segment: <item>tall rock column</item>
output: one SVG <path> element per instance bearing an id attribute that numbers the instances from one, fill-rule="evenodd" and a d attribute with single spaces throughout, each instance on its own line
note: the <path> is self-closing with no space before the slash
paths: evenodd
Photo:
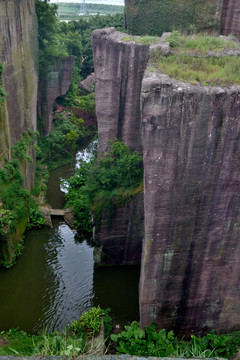
<path id="1" fill-rule="evenodd" d="M 35 9 L 35 0 L 9 0 L 0 2 L 0 61 L 3 65 L 3 87 L 6 94 L 6 100 L 0 111 L 0 162 L 8 153 L 11 145 L 14 145 L 25 131 L 30 130 L 36 130 L 36 115 L 37 99 L 38 77 L 37 79 L 38 57 L 37 24 L 37 19 Z M 27 163 L 25 170 L 25 184 L 29 191 L 34 181 L 34 164 Z"/>
<path id="2" fill-rule="evenodd" d="M 221 331 L 231 331 L 240 327 L 239 299 L 240 287 L 239 277 L 240 265 L 240 171 L 240 85 L 227 88 L 195 86 L 170 79 L 168 76 L 155 73 L 146 73 L 143 81 L 142 98 L 142 116 L 143 134 L 142 138 L 145 178 L 145 198 L 144 202 L 145 214 L 145 241 L 143 247 L 142 265 L 140 287 L 140 307 L 141 323 L 143 327 L 154 321 L 162 328 L 172 329 L 179 333 L 199 332 L 214 329 Z"/>
<path id="3" fill-rule="evenodd" d="M 235 35 L 240 41 L 240 4 L 239 0 L 223 0 L 223 6 L 221 22 L 221 33 L 224 35 L 228 35 L 230 34 Z"/>
<path id="4" fill-rule="evenodd" d="M 95 30 L 92 34 L 92 44 L 94 56 L 94 64 L 96 84 L 95 83 L 96 97 L 96 109 L 98 124 L 99 145 L 98 152 L 99 154 L 107 152 L 109 148 L 108 140 L 116 138 L 123 142 L 131 148 L 137 150 L 141 150 L 140 127 L 140 97 L 143 74 L 147 64 L 149 52 L 149 45 L 138 44 L 133 41 L 124 41 L 128 35 L 117 31 L 113 28 L 107 29 Z"/>
<path id="5" fill-rule="evenodd" d="M 116 138 L 123 142 L 132 149 L 141 151 L 141 147 L 140 126 L 141 122 L 140 103 L 141 85 L 144 72 L 147 64 L 149 53 L 149 45 L 145 45 L 137 43 L 130 37 L 126 34 L 116 31 L 113 27 L 108 29 L 96 30 L 92 32 L 92 44 L 94 56 L 96 107 L 99 140 L 98 151 L 99 156 L 109 151 L 109 140 Z M 106 210 L 96 228 L 96 240 L 101 247 L 103 251 L 109 258 L 109 262 L 113 264 L 139 264 L 141 260 L 142 241 L 144 236 L 143 205 L 143 192 L 131 197 L 123 203 L 116 205 L 114 203 L 109 214 Z"/>

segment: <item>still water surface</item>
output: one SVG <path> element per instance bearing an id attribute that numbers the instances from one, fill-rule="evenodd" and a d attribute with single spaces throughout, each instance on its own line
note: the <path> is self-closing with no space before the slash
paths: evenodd
<path id="1" fill-rule="evenodd" d="M 99 305 L 104 308 L 110 307 L 112 311 L 112 316 L 115 322 L 123 324 L 138 318 L 138 289 L 139 267 L 130 266 L 94 269 L 93 248 L 75 232 L 61 219 L 53 219 L 53 229 L 47 228 L 28 231 L 25 237 L 25 250 L 13 268 L 9 270 L 0 269 L 0 330 L 18 327 L 30 333 L 38 333 L 44 329 L 48 331 L 61 330 L 71 321 L 80 317 L 82 313 L 92 306 Z M 60 190 L 60 180 L 68 177 L 74 172 L 74 168 L 80 166 L 81 159 L 85 157 L 86 153 L 79 153 L 77 163 L 54 170 L 51 174 L 49 182 L 48 200 L 53 207 L 62 207 L 64 200 Z"/>

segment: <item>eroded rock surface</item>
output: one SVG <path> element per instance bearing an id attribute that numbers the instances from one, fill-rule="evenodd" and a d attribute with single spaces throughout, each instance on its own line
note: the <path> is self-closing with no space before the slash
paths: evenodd
<path id="1" fill-rule="evenodd" d="M 95 74 L 93 73 L 92 72 L 89 76 L 80 82 L 78 87 L 83 95 L 86 95 L 90 93 L 94 92 L 95 86 Z"/>
<path id="2" fill-rule="evenodd" d="M 106 209 L 103 219 L 100 225 L 100 229 L 97 229 L 96 236 L 96 241 L 102 248 L 103 253 L 106 254 L 109 260 L 107 264 L 122 265 L 136 265 L 141 263 L 142 244 L 144 236 L 144 222 L 143 199 L 143 192 L 141 192 L 131 200 L 122 205 L 114 206 L 110 210 Z"/>
<path id="3" fill-rule="evenodd" d="M 140 302 L 141 322 L 143 326 L 155 321 L 162 327 L 180 332 L 197 332 L 213 329 L 224 331 L 233 330 L 240 327 L 239 302 L 240 285 L 239 281 L 240 227 L 240 169 L 240 85 L 227 88 L 194 86 L 172 80 L 166 75 L 146 73 L 143 81 L 142 98 L 142 114 L 143 134 L 142 138 L 145 179 L 145 242 L 143 248 L 143 255 L 140 290 Z"/>
<path id="4" fill-rule="evenodd" d="M 95 63 L 97 111 L 100 136 L 99 141 L 100 154 L 107 151 L 109 139 L 116 137 L 134 148 L 142 148 L 144 163 L 144 202 L 145 236 L 142 259 L 140 287 L 140 314 L 142 327 L 157 322 L 161 328 L 171 329 L 183 334 L 200 333 L 212 329 L 225 332 L 240 328 L 239 299 L 240 285 L 239 281 L 240 225 L 240 86 L 232 86 L 227 88 L 198 86 L 180 82 L 158 72 L 145 72 L 142 82 L 138 79 L 136 92 L 134 83 L 126 83 L 132 85 L 124 87 L 126 74 L 130 71 L 134 74 L 138 72 L 137 67 L 142 71 L 143 65 L 148 57 L 148 48 L 142 44 L 144 50 L 138 49 L 138 59 L 124 59 L 134 53 L 126 47 L 131 47 L 131 40 L 125 44 L 120 34 L 111 29 L 94 31 L 93 39 Z M 113 252 L 117 251 L 114 229 L 108 239 L 104 227 L 98 235 L 102 242 L 109 245 Z M 138 112 L 138 100 L 129 103 L 136 96 L 140 97 L 142 106 L 138 115 L 142 125 L 140 126 L 132 115 L 135 105 Z M 155 49 L 161 55 L 169 50 L 155 44 Z M 121 117 L 122 112 L 129 104 L 133 104 L 130 113 L 124 111 L 125 117 Z M 119 213 L 118 222 L 128 221 L 124 214 Z M 142 138 L 140 146 L 134 142 L 134 137 L 138 141 L 141 127 Z"/>
<path id="5" fill-rule="evenodd" d="M 54 105 L 56 98 L 60 96 L 65 94 L 68 90 L 71 83 L 73 66 L 74 62 L 74 56 L 69 56 L 58 60 L 53 64 L 48 66 L 42 70 L 40 74 L 38 96 L 38 112 L 41 119 L 41 135 L 47 135 L 51 131 L 52 127 L 52 114 Z"/>
<path id="6" fill-rule="evenodd" d="M 223 6 L 221 24 L 221 32 L 223 35 L 227 35 L 231 34 L 235 36 L 240 40 L 240 4 L 239 0 L 223 0 Z"/>
<path id="7" fill-rule="evenodd" d="M 92 44 L 94 56 L 95 81 L 96 101 L 96 110 L 98 122 L 99 150 L 99 154 L 106 153 L 109 149 L 109 140 L 116 138 L 123 142 L 131 148 L 137 150 L 141 150 L 140 127 L 140 99 L 141 85 L 144 71 L 148 60 L 149 50 L 149 45 L 138 44 L 133 41 L 124 41 L 127 35 L 117 31 L 112 27 L 107 29 L 93 31 L 92 36 Z"/>
<path id="8" fill-rule="evenodd" d="M 10 146 L 15 144 L 19 139 L 22 133 L 29 129 L 36 130 L 37 79 L 37 50 L 38 46 L 37 35 L 37 22 L 35 10 L 35 0 L 21 0 L 17 1 L 11 0 L 0 2 L 0 62 L 4 65 L 3 78 L 3 84 L 6 95 L 6 101 L 5 105 L 0 111 L 0 161 L 8 153 Z M 29 169 L 28 174 L 30 176 L 31 169 Z"/>

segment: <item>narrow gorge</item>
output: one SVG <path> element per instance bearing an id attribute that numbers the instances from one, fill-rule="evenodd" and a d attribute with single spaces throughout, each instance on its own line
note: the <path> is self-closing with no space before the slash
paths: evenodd
<path id="1" fill-rule="evenodd" d="M 142 256 L 140 286 L 140 318 L 142 327 L 156 321 L 161 328 L 172 329 L 178 333 L 191 334 L 204 332 L 213 328 L 223 332 L 239 328 L 240 320 L 238 315 L 239 299 L 239 289 L 238 274 L 240 198 L 239 179 L 240 128 L 239 124 L 240 108 L 240 85 L 230 87 L 193 85 L 175 80 L 153 68 L 151 56 L 160 57 L 169 50 L 164 42 L 150 46 L 141 44 L 136 38 L 117 32 L 113 29 L 94 30 L 92 37 L 96 83 L 96 106 L 99 128 L 99 155 L 105 150 L 108 139 L 117 136 L 133 148 L 142 148 L 144 167 L 144 218 L 145 232 Z M 112 246 L 110 238 L 101 240 L 101 230 L 99 237 L 103 250 L 107 249 L 107 241 Z M 109 106 L 109 92 L 114 98 L 114 106 Z M 122 241 L 121 237 L 114 236 L 121 248 Z M 134 142 L 129 141 L 134 126 Z M 146 69 L 148 57 L 151 73 Z M 133 116 L 130 114 L 133 109 L 137 109 Z M 124 133 L 117 133 L 125 127 Z M 138 53 L 137 58 L 130 55 Z M 128 114 L 126 108 L 131 110 Z"/>
<path id="2" fill-rule="evenodd" d="M 240 81 L 231 83 L 229 79 L 234 71 L 239 75 L 239 63 L 233 64 L 224 83 L 197 78 L 193 82 L 168 75 L 160 69 L 158 62 L 167 55 L 174 57 L 177 53 L 166 39 L 174 28 L 193 34 L 200 30 L 207 34 L 221 34 L 219 39 L 229 45 L 218 51 L 210 51 L 203 55 L 191 50 L 185 51 L 188 59 L 216 59 L 214 66 L 225 59 L 240 59 L 240 9 L 238 0 L 207 0 L 202 3 L 191 0 L 162 0 L 125 0 L 126 9 L 125 18 L 129 34 L 117 31 L 114 27 L 93 30 L 92 43 L 95 80 L 90 87 L 95 87 L 98 130 L 98 162 L 110 149 L 110 140 L 117 139 L 143 156 L 144 181 L 119 201 L 110 200 L 108 209 L 103 209 L 100 219 L 87 219 L 95 231 L 94 239 L 102 252 L 98 265 L 116 265 L 111 275 L 123 265 L 136 265 L 135 281 L 141 264 L 139 291 L 140 323 L 143 328 L 155 321 L 161 329 L 173 330 L 179 335 L 203 334 L 213 329 L 223 333 L 240 329 L 239 300 L 240 283 L 238 278 L 240 245 L 240 179 L 239 170 L 240 148 Z M 71 24 L 71 31 L 63 26 L 69 48 L 68 56 L 50 57 L 39 66 L 38 25 L 35 0 L 9 0 L 0 2 L 0 179 L 0 221 L 7 214 L 8 224 L 2 223 L 0 238 L 0 263 L 12 264 L 16 249 L 27 227 L 29 215 L 29 194 L 34 184 L 36 169 L 36 129 L 42 138 L 53 131 L 53 113 L 56 99 L 67 92 L 75 76 L 71 102 L 65 99 L 68 115 L 60 119 L 68 128 L 73 124 L 74 128 L 66 129 L 61 146 L 61 157 L 65 155 L 67 147 L 77 151 L 77 131 L 88 138 L 82 117 L 88 100 L 93 106 L 94 97 L 83 100 L 74 97 L 79 88 L 77 82 L 82 75 L 92 71 L 92 59 L 86 44 L 79 42 L 85 30 L 81 32 L 81 21 Z M 6 210 L 4 200 L 15 200 L 21 194 L 22 208 L 12 222 L 13 207 Z M 148 43 L 144 35 L 162 36 L 153 44 Z M 92 278 L 94 265 L 92 247 L 89 251 Z M 96 119 L 88 111 L 88 120 L 94 128 Z M 135 291 L 132 318 L 137 315 Z M 20 140 L 20 157 L 13 158 Z M 7 193 L 9 185 L 14 185 L 15 179 L 21 187 L 13 186 Z M 75 243 L 75 234 L 70 231 L 71 242 Z M 90 300 L 86 299 L 87 307 L 93 299 L 92 287 Z M 55 45 L 61 48 L 61 41 L 57 38 Z M 73 248 L 80 249 L 76 241 Z M 79 261 L 75 252 L 75 265 Z M 81 53 L 86 45 L 86 55 Z M 95 285 L 101 294 L 101 286 Z M 90 31 L 86 22 L 86 33 Z M 47 1 L 39 2 L 48 6 Z"/>

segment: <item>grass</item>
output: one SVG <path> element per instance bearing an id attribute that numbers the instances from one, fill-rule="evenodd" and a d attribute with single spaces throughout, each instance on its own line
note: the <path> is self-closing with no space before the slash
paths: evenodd
<path id="1" fill-rule="evenodd" d="M 137 37 L 136 39 L 136 43 L 140 43 L 149 45 L 154 44 L 155 44 L 160 41 L 160 38 L 155 36 L 143 36 L 141 37 Z"/>
<path id="2" fill-rule="evenodd" d="M 214 56 L 207 58 L 194 57 L 183 54 L 175 54 L 170 56 L 162 57 L 158 64 L 158 69 L 162 72 L 167 74 L 171 77 L 182 81 L 186 81 L 194 85 L 199 84 L 206 86 L 210 85 L 221 86 L 227 86 L 240 84 L 240 57 L 232 57 L 228 56 L 219 58 Z"/>
<path id="3" fill-rule="evenodd" d="M 171 35 L 166 38 L 173 50 L 171 54 L 162 57 L 156 56 L 153 57 L 153 65 L 163 73 L 167 74 L 171 77 L 181 81 L 185 81 L 194 85 L 200 84 L 204 86 L 228 86 L 240 84 L 240 56 L 205 56 L 211 51 L 218 53 L 228 49 L 240 49 L 240 44 L 232 39 L 231 38 L 227 39 L 199 34 L 190 36 L 182 35 L 177 31 L 173 31 Z"/>
<path id="4" fill-rule="evenodd" d="M 141 36 L 143 37 L 137 36 L 127 36 L 129 35 L 122 37 L 121 40 L 126 42 L 135 41 L 137 43 L 146 44 L 144 45 L 149 45 L 154 44 L 160 41 L 160 38 L 155 36 Z"/>
<path id="5" fill-rule="evenodd" d="M 67 356 L 78 356 L 82 354 L 87 352 L 86 342 L 84 336 L 67 336 L 66 333 L 61 334 L 57 332 L 50 334 L 43 333 L 39 335 L 29 335 L 23 331 L 15 329 L 12 329 L 4 336 L 7 340 L 5 346 L 0 347 L 0 355 L 27 356 L 54 356 L 58 355 Z"/>
<path id="6" fill-rule="evenodd" d="M 133 36 L 124 36 L 126 37 L 122 37 L 121 40 L 125 42 L 129 42 L 135 39 L 134 38 Z"/>
<path id="7" fill-rule="evenodd" d="M 97 337 L 103 323 L 111 329 L 111 319 L 108 313 L 110 309 L 104 310 L 99 307 L 93 308 L 83 314 L 80 319 L 76 320 L 70 324 L 60 333 L 56 331 L 52 333 L 47 333 L 44 331 L 38 335 L 30 335 L 23 331 L 18 329 L 11 329 L 7 332 L 0 332 L 0 337 L 3 341 L 4 345 L 0 346 L 0 356 L 12 355 L 15 356 L 55 356 L 76 357 L 85 354 L 93 356 L 103 351 L 103 345 L 102 340 Z"/>
<path id="8" fill-rule="evenodd" d="M 217 37 L 200 34 L 191 35 L 187 36 L 185 35 L 181 35 L 178 31 L 174 31 L 166 38 L 166 42 L 169 42 L 171 47 L 178 51 L 185 51 L 194 53 L 196 55 L 206 55 L 209 51 L 220 52 L 229 49 L 240 49 L 240 44 L 229 37 L 229 40 L 224 38 Z"/>

